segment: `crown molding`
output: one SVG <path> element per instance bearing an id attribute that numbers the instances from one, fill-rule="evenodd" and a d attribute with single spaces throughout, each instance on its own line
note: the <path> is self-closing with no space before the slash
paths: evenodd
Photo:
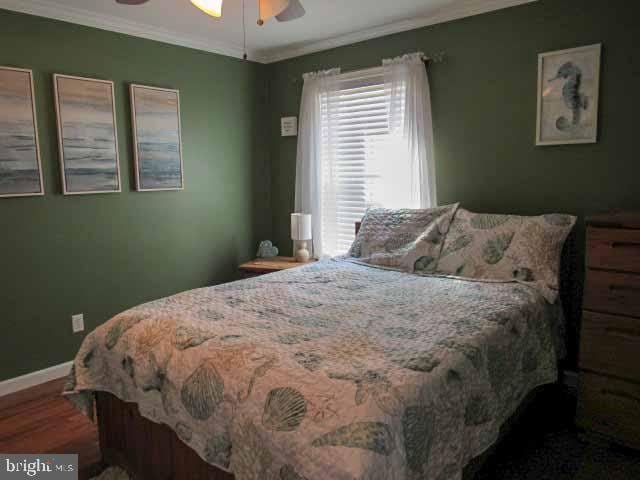
<path id="1" fill-rule="evenodd" d="M 240 45 L 193 36 L 143 23 L 124 19 L 120 17 L 101 14 L 84 9 L 61 4 L 53 0 L 0 0 L 0 9 L 4 9 L 68 22 L 162 42 L 205 51 L 236 58 L 242 58 L 244 49 Z M 291 58 L 334 48 L 388 35 L 420 28 L 506 8 L 534 2 L 539 0 L 469 0 L 460 4 L 443 8 L 432 14 L 365 29 L 355 32 L 326 39 L 294 46 L 261 50 L 248 50 L 249 59 L 261 63 L 273 63 Z"/>
<path id="2" fill-rule="evenodd" d="M 539 0 L 470 0 L 461 4 L 443 8 L 432 14 L 382 25 L 314 42 L 305 43 L 297 46 L 255 51 L 263 63 L 273 63 L 292 58 L 335 48 L 393 34 L 459 19 L 538 1 Z"/>
<path id="3" fill-rule="evenodd" d="M 73 7 L 59 3 L 54 0 L 0 0 L 0 9 L 4 9 L 63 21 L 148 39 L 223 55 L 242 59 L 244 53 L 242 46 L 225 42 L 213 41 L 209 39 L 184 34 L 144 23 L 132 21 L 115 16 L 97 13 L 86 9 Z M 261 61 L 252 54 L 255 52 L 248 52 L 251 60 Z"/>

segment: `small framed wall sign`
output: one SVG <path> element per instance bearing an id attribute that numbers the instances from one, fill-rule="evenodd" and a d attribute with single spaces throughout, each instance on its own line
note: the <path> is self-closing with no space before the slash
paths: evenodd
<path id="1" fill-rule="evenodd" d="M 297 117 L 285 117 L 281 118 L 281 133 L 282 137 L 294 137 L 298 135 L 298 130 Z"/>
<path id="2" fill-rule="evenodd" d="M 0 67 L 0 197 L 10 197 L 35 196 L 44 194 L 35 108 L 33 80 L 32 71 L 18 68 Z"/>
<path id="3" fill-rule="evenodd" d="M 538 61 L 538 88 L 536 145 L 551 145 L 593 143 L 597 141 L 600 63 L 601 57 L 601 44 L 540 54 Z"/>
<path id="4" fill-rule="evenodd" d="M 55 74 L 54 79 L 55 102 L 57 118 L 60 159 L 63 189 L 65 195 L 121 192 L 113 81 L 109 81 Z"/>
<path id="5" fill-rule="evenodd" d="M 184 190 L 179 90 L 175 90 L 132 84 L 130 88 L 130 93 L 134 142 L 134 151 L 136 186 L 138 191 Z"/>

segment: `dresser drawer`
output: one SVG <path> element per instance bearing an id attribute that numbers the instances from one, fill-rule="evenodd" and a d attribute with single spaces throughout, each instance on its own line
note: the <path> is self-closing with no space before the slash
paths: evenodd
<path id="1" fill-rule="evenodd" d="M 589 227 L 587 234 L 587 266 L 593 268 L 617 270 L 627 272 L 640 273 L 640 230 L 599 228 L 595 227 Z"/>
<path id="2" fill-rule="evenodd" d="M 580 426 L 612 437 L 621 443 L 636 448 L 640 447 L 640 385 L 587 373 L 582 373 L 580 379 L 580 397 L 577 420 Z"/>
<path id="3" fill-rule="evenodd" d="M 621 377 L 640 382 L 640 319 L 603 314 L 584 311 L 582 319 L 582 327 L 580 347 L 580 368 Z"/>
<path id="4" fill-rule="evenodd" d="M 640 275 L 628 274 L 593 270 L 589 269 L 586 274 L 584 297 L 584 308 L 588 310 L 611 313 L 616 313 L 628 316 L 636 316 L 640 317 Z"/>

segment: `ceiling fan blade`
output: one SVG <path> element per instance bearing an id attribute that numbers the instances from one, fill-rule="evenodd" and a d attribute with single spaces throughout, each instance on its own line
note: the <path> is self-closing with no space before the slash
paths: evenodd
<path id="1" fill-rule="evenodd" d="M 281 22 L 285 22 L 297 19 L 303 17 L 306 13 L 306 11 L 300 2 L 300 0 L 290 0 L 289 6 L 282 12 L 280 14 L 276 15 L 276 19 Z"/>
<path id="2" fill-rule="evenodd" d="M 128 5 L 140 5 L 148 2 L 150 0 L 116 0 L 116 2 L 121 4 Z"/>
<path id="3" fill-rule="evenodd" d="M 280 14 L 288 8 L 290 4 L 290 0 L 259 0 L 259 18 L 258 23 L 261 25 L 268 20 L 273 17 Z"/>

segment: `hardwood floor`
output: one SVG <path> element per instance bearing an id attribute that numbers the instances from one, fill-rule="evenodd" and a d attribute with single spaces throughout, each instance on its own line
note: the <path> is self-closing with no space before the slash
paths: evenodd
<path id="1" fill-rule="evenodd" d="M 0 398 L 0 453 L 74 453 L 79 455 L 79 480 L 87 479 L 100 472 L 101 464 L 97 428 L 69 402 L 60 395 L 65 379 L 60 379 Z"/>

